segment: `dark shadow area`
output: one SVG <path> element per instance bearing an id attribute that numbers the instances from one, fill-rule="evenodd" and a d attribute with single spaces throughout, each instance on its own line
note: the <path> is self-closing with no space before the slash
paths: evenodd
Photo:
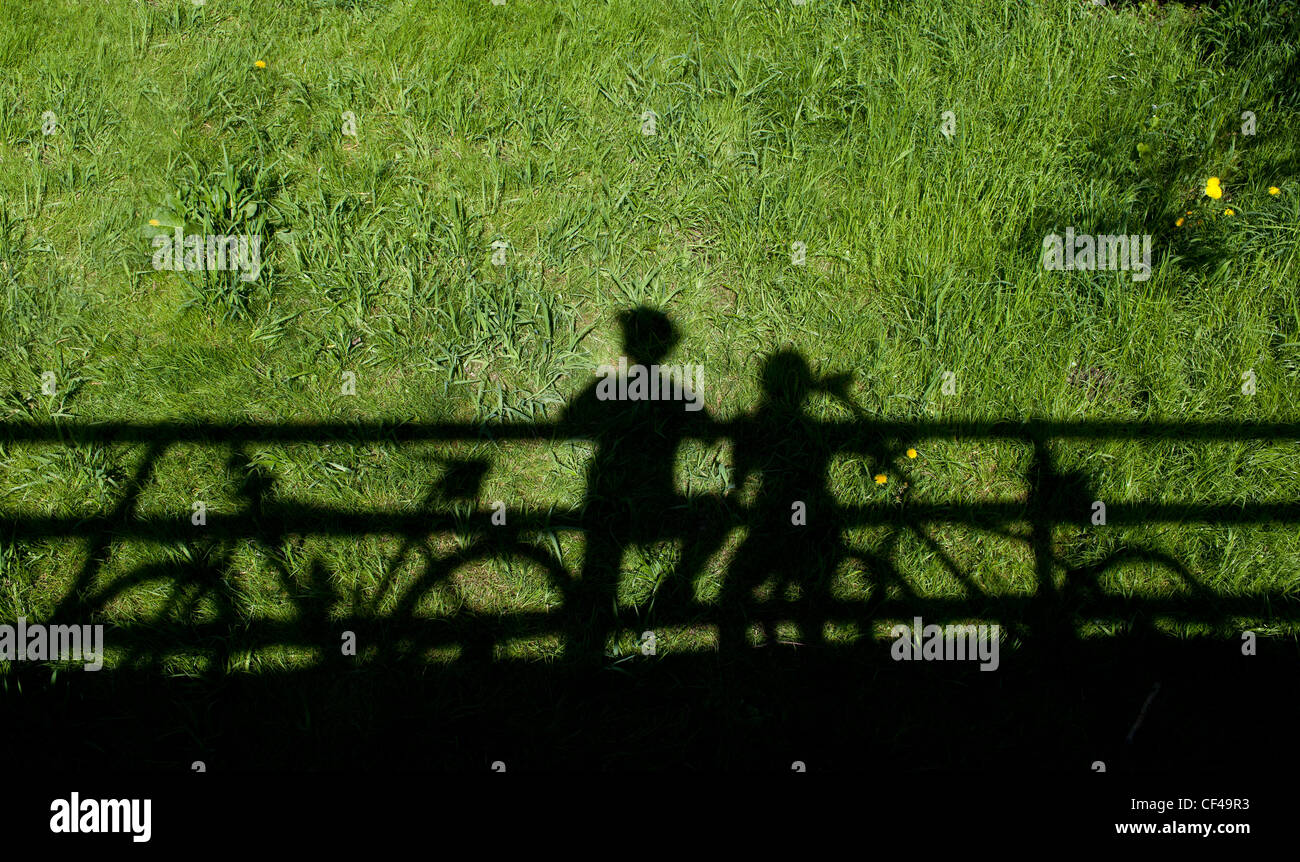
<path id="1" fill-rule="evenodd" d="M 48 622 L 106 623 L 105 640 L 128 660 L 100 673 L 15 662 L 0 697 L 8 729 L 0 752 L 19 768 L 186 769 L 196 759 L 215 769 L 486 769 L 499 760 L 511 769 L 788 769 L 797 760 L 814 770 L 1087 770 L 1098 759 L 1110 770 L 1187 770 L 1300 765 L 1294 733 L 1300 654 L 1293 636 L 1266 636 L 1270 626 L 1300 620 L 1295 591 L 1215 591 L 1162 549 L 1128 544 L 1084 564 L 1060 549 L 1059 529 L 1087 527 L 1096 495 L 1084 477 L 1058 468 L 1052 446 L 1059 440 L 1297 440 L 1298 423 L 896 422 L 867 416 L 851 401 L 848 375 L 821 375 L 794 351 L 776 351 L 763 363 L 760 403 L 739 419 L 715 420 L 672 355 L 679 335 L 664 314 L 642 307 L 621 316 L 626 367 L 597 378 L 551 422 L 521 424 L 153 425 L 3 425 L 6 444 L 135 445 L 144 452 L 110 512 L 75 518 L 9 512 L 0 522 L 0 537 L 11 547 L 76 536 L 89 554 Z M 585 498 L 579 506 L 497 511 L 481 494 L 489 461 L 451 459 L 416 508 L 397 511 L 322 507 L 283 499 L 274 473 L 255 463 L 249 447 L 275 442 L 391 444 L 485 440 L 590 441 Z M 1024 498 L 981 503 L 909 501 L 907 447 L 935 440 L 985 441 L 1018 440 L 1029 453 Z M 198 540 L 189 515 L 137 511 L 159 460 L 180 442 L 228 448 L 227 477 L 242 505 L 209 512 Z M 421 604 L 462 570 L 487 559 L 534 566 L 560 601 L 546 610 L 422 615 Z M 1160 498 L 1110 505 L 1109 528 L 1158 524 L 1300 524 L 1300 499 L 1220 504 Z M 1002 626 L 998 667 L 986 673 L 972 660 L 899 661 L 881 630 L 918 617 L 934 625 L 975 621 Z M 1026 547 L 1034 570 L 1033 590 L 999 593 L 984 589 L 934 533 L 943 524 L 965 524 Z M 290 561 L 296 543 L 307 536 L 393 536 L 397 548 L 370 597 L 347 595 L 349 579 L 314 559 Z M 250 618 L 235 587 L 235 551 L 250 546 L 270 563 L 293 608 L 284 618 Z M 731 444 L 734 486 L 721 493 L 683 494 L 673 472 L 685 441 Z M 899 492 L 848 505 L 831 491 L 831 462 L 844 454 L 887 468 Z M 649 599 L 628 603 L 618 594 L 630 553 L 665 542 L 679 549 Z M 712 630 L 717 647 L 693 652 L 610 654 L 609 643 L 664 628 Z M 179 557 L 100 584 L 99 570 L 126 538 L 178 548 Z M 1159 565 L 1177 590 L 1145 595 L 1107 590 L 1106 574 L 1133 562 Z M 171 591 L 158 620 L 115 624 L 108 604 L 147 584 Z M 961 594 L 920 589 L 900 560 L 903 541 L 922 546 L 961 589 Z M 313 648 L 319 660 L 298 670 L 241 671 L 239 656 L 268 647 Z M 508 640 L 559 639 L 551 659 L 504 658 Z M 213 658 L 203 675 L 169 673 L 167 659 L 177 652 Z M 1224 635 L 1176 638 L 1159 629 L 1159 620 L 1206 624 Z M 819 421 L 808 410 L 813 396 L 830 397 L 854 418 Z M 562 561 L 546 533 L 577 534 L 583 553 Z M 848 570 L 870 589 L 845 599 L 834 578 Z M 1255 655 L 1243 655 L 1241 630 L 1259 630 Z M 710 572 L 720 573 L 720 593 L 700 595 Z M 1085 622 L 1112 627 L 1109 636 L 1080 635 Z M 358 656 L 342 653 L 343 632 L 355 633 Z M 1160 689 L 1136 731 L 1135 721 L 1155 685 Z M 427 657 L 437 647 L 459 651 L 445 662 Z M 848 625 L 856 639 L 827 636 Z"/>

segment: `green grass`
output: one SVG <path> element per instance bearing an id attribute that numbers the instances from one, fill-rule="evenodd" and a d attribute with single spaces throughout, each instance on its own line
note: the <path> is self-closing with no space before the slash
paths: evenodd
<path id="1" fill-rule="evenodd" d="M 865 414 L 893 421 L 994 420 L 1297 422 L 1300 390 L 1300 91 L 1296 86 L 1296 3 L 1226 3 L 1218 10 L 1147 4 L 1110 9 L 1077 2 L 627 2 L 229 0 L 89 3 L 54 0 L 0 8 L 0 391 L 6 423 L 439 421 L 551 421 L 620 352 L 615 315 L 638 302 L 663 308 L 683 332 L 674 360 L 705 366 L 707 408 L 725 421 L 756 407 L 762 358 L 784 344 L 823 373 L 853 372 L 852 398 Z M 204 499 L 212 512 L 244 511 L 248 482 L 265 484 L 267 498 L 356 511 L 422 512 L 448 458 L 490 461 L 478 498 L 457 503 L 466 519 L 500 501 L 532 513 L 581 505 L 591 447 L 583 443 L 394 444 L 342 439 L 326 444 L 186 445 L 165 453 L 142 488 L 134 512 L 176 517 L 176 542 L 0 539 L 0 617 L 47 618 L 95 553 L 97 620 L 155 626 L 160 646 L 202 619 L 329 619 L 392 611 L 427 561 L 398 536 L 296 536 L 276 547 L 189 539 L 190 503 Z M 1297 594 L 1300 536 L 1294 524 L 1086 523 L 1090 499 L 1236 505 L 1300 500 L 1300 441 L 1060 441 L 1049 444 L 1057 469 L 1085 476 L 1090 495 L 1076 525 L 1058 526 L 1052 541 L 1065 566 L 1087 566 L 1129 546 L 1158 550 L 1216 594 Z M 1025 501 L 1031 450 L 1023 441 L 948 438 L 915 441 L 917 460 L 882 463 L 847 453 L 832 462 L 831 488 L 844 505 Z M 147 448 L 139 444 L 38 445 L 0 442 L 0 515 L 93 516 L 121 501 Z M 917 595 L 1026 594 L 1036 589 L 1035 557 L 1027 542 L 968 525 L 938 524 L 890 540 L 890 527 L 855 529 L 848 538 L 862 548 L 893 540 L 893 562 Z M 520 561 L 469 563 L 416 609 L 424 617 L 555 610 L 561 597 L 536 565 Z M 258 233 L 264 242 L 258 281 L 152 270 L 149 219 L 203 233 Z M 1069 226 L 1088 232 L 1152 234 L 1154 274 L 1046 272 L 1038 264 L 1043 235 Z M 620 655 L 632 651 L 680 547 L 628 549 Z M 682 492 L 722 496 L 731 480 L 728 445 L 690 444 L 675 467 Z M 1144 597 L 1186 594 L 1189 586 L 1161 562 L 1133 558 L 1101 576 L 1107 592 Z M 231 670 L 295 666 L 318 652 L 282 648 L 222 653 Z M 583 537 L 560 529 L 529 538 L 577 569 Z M 660 653 L 712 649 L 707 627 L 660 632 Z M 693 588 L 703 602 L 717 597 L 735 535 Z M 503 654 L 542 659 L 557 655 L 554 637 L 511 639 Z M 838 573 L 837 594 L 862 597 L 878 587 L 852 568 Z M 166 658 L 174 672 L 199 673 L 213 657 L 203 651 Z M 808 408 L 821 419 L 851 419 L 844 405 L 819 397 Z M 468 534 L 427 538 L 440 555 L 467 545 Z M 1235 621 L 1294 637 L 1292 622 Z M 1161 620 L 1176 635 L 1204 631 L 1196 621 Z M 1243 110 L 1257 114 L 1257 135 L 1240 135 Z M 357 138 L 341 135 L 343 112 L 356 113 Z M 791 243 L 806 242 L 807 265 L 791 265 Z M 1208 177 L 1222 178 L 1223 199 L 1204 196 Z M 644 111 L 655 111 L 657 135 L 640 134 Z M 952 139 L 940 133 L 942 111 L 956 115 Z M 491 263 L 495 241 L 508 243 L 505 266 Z M 356 396 L 340 394 L 344 372 L 355 373 Z M 58 116 L 54 135 L 41 133 L 44 111 Z M 115 589 L 146 568 L 157 579 Z M 1253 397 L 1240 389 L 1247 370 L 1259 380 Z M 835 638 L 879 637 L 846 625 Z M 56 394 L 42 394 L 42 374 L 52 370 Z"/>

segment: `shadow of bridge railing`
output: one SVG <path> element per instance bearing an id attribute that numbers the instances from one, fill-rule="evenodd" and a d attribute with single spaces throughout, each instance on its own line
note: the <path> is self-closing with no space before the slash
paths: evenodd
<path id="1" fill-rule="evenodd" d="M 695 563 L 717 551 L 723 536 L 738 529 L 779 534 L 758 547 L 774 559 L 760 561 L 742 552 L 727 577 L 750 584 L 758 570 L 782 565 L 811 568 L 849 553 L 836 533 L 867 525 L 907 531 L 930 545 L 952 574 L 969 587 L 969 579 L 924 531 L 933 524 L 963 524 L 1019 539 L 1032 550 L 1040 578 L 1035 592 L 1003 596 L 981 591 L 961 597 L 916 595 L 885 557 L 858 554 L 883 580 L 903 588 L 880 598 L 849 600 L 826 595 L 804 611 L 804 622 L 845 623 L 882 619 L 996 617 L 1024 621 L 1049 602 L 1081 597 L 1070 592 L 1056 597 L 1052 566 L 1094 581 L 1111 564 L 1135 560 L 1162 563 L 1185 581 L 1186 594 L 1147 598 L 1089 593 L 1086 605 L 1071 609 L 1096 622 L 1131 620 L 1134 611 L 1211 622 L 1248 617 L 1264 621 L 1300 620 L 1300 601 L 1286 592 L 1216 592 L 1201 585 L 1175 560 L 1151 549 L 1129 548 L 1102 563 L 1072 566 L 1052 552 L 1051 532 L 1060 523 L 1086 524 L 1094 496 L 1053 471 L 1047 445 L 1054 440 L 1189 441 L 1300 440 L 1300 426 L 1284 423 L 1115 423 L 1032 421 L 1016 422 L 910 422 L 864 421 L 817 423 L 817 450 L 827 454 L 868 455 L 895 466 L 904 447 L 931 440 L 1018 441 L 1033 450 L 1025 499 L 973 502 L 883 502 L 863 505 L 831 504 L 821 476 L 796 475 L 775 509 L 788 521 L 791 500 L 806 500 L 833 510 L 810 512 L 830 523 L 831 530 L 806 529 L 812 540 L 797 539 L 799 524 L 780 531 L 759 502 L 747 505 L 715 495 L 659 498 L 662 509 L 638 512 L 632 518 L 654 520 L 655 529 L 638 532 L 612 522 L 628 512 L 595 504 L 546 510 L 362 510 L 269 497 L 255 489 L 242 489 L 250 504 L 237 511 L 208 511 L 200 536 L 217 547 L 251 539 L 270 548 L 289 536 L 399 536 L 418 543 L 417 537 L 455 533 L 471 540 L 468 548 L 441 559 L 430 557 L 426 572 L 445 572 L 472 560 L 514 555 L 542 566 L 566 600 L 557 610 L 498 614 L 490 624 L 501 639 L 591 629 L 603 640 L 614 624 L 593 619 L 591 601 L 602 597 L 582 593 L 578 575 L 609 587 L 618 574 L 618 559 L 604 559 L 609 570 L 573 572 L 533 538 L 539 531 L 615 536 L 617 552 L 631 544 L 662 538 L 700 541 Z M 73 536 L 89 543 L 88 562 L 63 595 L 53 618 L 92 616 L 133 586 L 159 578 L 161 570 L 148 569 L 96 589 L 96 573 L 115 540 L 187 545 L 197 540 L 188 512 L 136 514 L 135 503 L 160 460 L 181 443 L 220 446 L 238 452 L 248 445 L 353 443 L 388 444 L 447 442 L 599 440 L 599 434 L 563 437 L 560 422 L 486 426 L 468 423 L 343 423 L 326 425 L 172 424 L 4 425 L 0 434 L 10 445 L 37 444 L 120 446 L 143 443 L 147 452 L 113 510 L 75 517 L 2 512 L 0 534 L 12 545 Z M 1194 523 L 1232 525 L 1300 523 L 1300 500 L 1242 503 L 1167 500 L 1111 501 L 1105 517 L 1108 528 Z M 330 628 L 365 631 L 381 621 L 385 632 L 420 647 L 457 645 L 467 635 L 463 625 L 411 616 L 418 596 L 411 595 L 387 618 L 324 607 L 301 610 L 330 611 Z M 239 621 L 240 648 L 317 644 L 318 634 L 299 621 Z M 719 603 L 687 600 L 658 604 L 654 616 L 658 625 L 693 624 L 719 616 Z M 702 439 L 738 441 L 769 437 L 773 429 L 743 418 L 701 425 Z M 186 626 L 194 644 L 212 643 L 234 620 L 222 619 Z M 133 624 L 110 621 L 116 645 L 133 646 Z M 684 596 L 695 572 L 682 571 L 676 579 Z M 761 615 L 765 607 L 751 601 L 748 610 Z M 1018 535 L 1008 529 L 1016 524 L 1029 529 Z M 566 614 L 580 617 L 577 625 L 565 623 Z M 1073 497 L 1056 493 L 1063 484 Z"/>

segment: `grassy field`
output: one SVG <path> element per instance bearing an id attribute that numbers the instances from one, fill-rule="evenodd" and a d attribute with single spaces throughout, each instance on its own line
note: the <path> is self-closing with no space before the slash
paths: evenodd
<path id="1" fill-rule="evenodd" d="M 1300 9 L 1295 2 L 1226 2 L 1204 6 L 999 0 L 803 3 L 289 0 L 52 0 L 0 8 L 0 617 L 106 623 L 106 672 L 207 684 L 328 666 L 400 689 L 395 656 L 428 670 L 468 659 L 561 667 L 578 640 L 605 666 L 636 673 L 678 655 L 715 655 L 735 559 L 756 560 L 746 518 L 779 474 L 807 479 L 808 498 L 848 513 L 803 558 L 819 579 L 752 577 L 772 625 L 745 626 L 754 644 L 798 653 L 886 644 L 890 623 L 914 615 L 1003 622 L 1009 655 L 1053 626 L 1082 641 L 1138 636 L 1235 645 L 1248 628 L 1295 660 L 1300 584 Z M 567 434 L 598 367 L 624 355 L 618 316 L 637 306 L 665 313 L 680 335 L 668 361 L 703 366 L 704 417 L 736 432 L 694 436 Z M 258 277 L 154 269 L 154 237 L 176 230 L 260 238 Z M 1151 235 L 1152 273 L 1044 270 L 1044 236 L 1074 233 Z M 638 459 L 655 459 L 682 499 L 603 499 L 598 493 L 655 481 Z M 668 501 L 709 538 L 672 540 L 618 524 L 659 520 Z M 796 378 L 794 406 L 776 407 L 770 359 L 779 350 Z M 822 615 L 816 633 L 798 619 L 810 593 L 863 612 Z M 580 582 L 598 528 L 610 594 Z M 490 541 L 495 502 L 510 512 L 508 554 Z M 338 656 L 341 631 L 363 631 L 355 658 Z M 27 686 L 77 686 L 45 669 Z M 601 625 L 573 618 L 574 602 L 589 602 Z M 656 632 L 656 656 L 640 651 L 643 631 Z M 209 524 L 190 522 L 200 500 Z"/>

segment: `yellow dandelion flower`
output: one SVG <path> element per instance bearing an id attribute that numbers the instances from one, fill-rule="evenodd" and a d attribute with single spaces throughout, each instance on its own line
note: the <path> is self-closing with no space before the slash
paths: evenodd
<path id="1" fill-rule="evenodd" d="M 1280 189 L 1275 186 L 1268 188 L 1268 193 L 1275 196 L 1280 194 Z"/>
<path id="2" fill-rule="evenodd" d="M 1176 226 L 1181 227 L 1184 223 L 1185 219 L 1183 217 L 1179 217 L 1176 221 L 1175 224 Z"/>
<path id="3" fill-rule="evenodd" d="M 265 68 L 267 64 L 264 60 L 259 60 L 254 63 L 255 67 L 260 69 Z"/>
<path id="4" fill-rule="evenodd" d="M 1220 182 L 1219 177 L 1210 177 L 1206 183 L 1205 194 L 1213 199 L 1217 199 L 1221 198 L 1223 193 Z"/>
<path id="5" fill-rule="evenodd" d="M 887 476 L 884 474 L 878 474 L 874 477 L 874 481 L 878 484 L 885 484 L 887 481 Z"/>
<path id="6" fill-rule="evenodd" d="M 1235 215 L 1235 211 L 1231 208 L 1227 208 L 1224 212 L 1224 216 L 1231 216 Z"/>
<path id="7" fill-rule="evenodd" d="M 155 219 L 150 219 L 148 223 L 151 226 L 157 227 L 161 224 L 159 220 Z"/>
<path id="8" fill-rule="evenodd" d="M 917 452 L 914 448 L 909 448 L 906 452 L 906 456 L 910 459 L 915 459 L 917 456 Z"/>

